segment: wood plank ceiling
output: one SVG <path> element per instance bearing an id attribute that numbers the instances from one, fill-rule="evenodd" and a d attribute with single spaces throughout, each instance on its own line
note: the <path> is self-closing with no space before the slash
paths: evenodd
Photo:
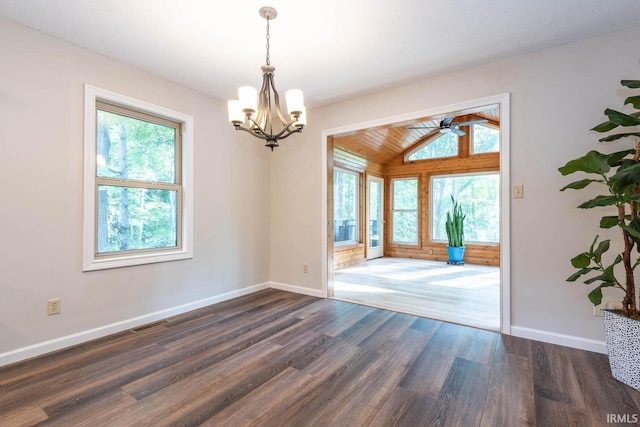
<path id="1" fill-rule="evenodd" d="M 422 143 L 425 139 L 438 132 L 440 128 L 440 122 L 447 117 L 454 117 L 453 124 L 478 119 L 487 119 L 489 123 L 499 127 L 500 122 L 499 105 L 490 105 L 469 110 L 454 112 L 397 123 L 370 128 L 334 135 L 334 146 L 379 164 L 383 165 L 403 153 Z M 460 129 L 467 132 L 469 126 L 461 126 Z"/>

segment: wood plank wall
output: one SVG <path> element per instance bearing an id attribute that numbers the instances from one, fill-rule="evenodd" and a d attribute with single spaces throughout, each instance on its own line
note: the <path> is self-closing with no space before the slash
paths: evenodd
<path id="1" fill-rule="evenodd" d="M 391 239 L 391 221 L 385 221 L 385 256 L 411 258 L 441 261 L 447 261 L 447 243 L 434 242 L 430 241 L 429 230 L 429 185 L 431 176 L 461 173 L 494 171 L 499 172 L 500 168 L 500 158 L 499 153 L 490 153 L 471 155 L 469 147 L 470 138 L 468 134 L 459 138 L 459 156 L 454 158 L 437 159 L 408 162 L 404 162 L 404 153 L 398 156 L 385 165 L 385 215 L 387 219 L 391 218 L 391 182 L 393 178 L 399 178 L 418 177 L 419 191 L 421 195 L 419 210 L 419 241 L 417 246 L 392 244 Z M 468 263 L 473 264 L 499 266 L 500 258 L 500 245 L 466 245 L 464 260 Z"/>
<path id="2" fill-rule="evenodd" d="M 366 261 L 366 250 L 367 246 L 366 237 L 366 179 L 368 175 L 380 177 L 384 177 L 385 166 L 370 160 L 366 160 L 361 157 L 349 153 L 336 146 L 334 149 L 333 166 L 338 167 L 360 173 L 359 198 L 359 244 L 340 246 L 334 246 L 333 255 L 333 260 L 334 270 L 338 270 L 345 267 L 359 264 Z"/>
<path id="3" fill-rule="evenodd" d="M 362 263 L 366 261 L 365 254 L 365 245 L 361 243 L 356 245 L 351 245 L 342 247 L 336 246 L 334 250 L 334 271 L 350 266 L 355 265 Z"/>

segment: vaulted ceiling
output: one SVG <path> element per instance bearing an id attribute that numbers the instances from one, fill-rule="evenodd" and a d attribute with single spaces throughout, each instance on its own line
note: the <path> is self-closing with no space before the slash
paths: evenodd
<path id="1" fill-rule="evenodd" d="M 500 115 L 498 105 L 490 105 L 472 109 L 452 112 L 388 125 L 381 126 L 335 135 L 333 140 L 334 146 L 356 155 L 383 165 L 399 155 L 424 142 L 440 130 L 440 122 L 446 118 L 453 118 L 453 124 L 476 120 L 485 120 L 489 123 L 496 126 L 500 126 Z M 468 126 L 460 126 L 460 130 L 468 133 Z"/>

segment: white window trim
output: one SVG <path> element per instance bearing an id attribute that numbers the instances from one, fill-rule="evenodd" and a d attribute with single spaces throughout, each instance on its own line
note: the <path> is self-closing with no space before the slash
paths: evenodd
<path id="1" fill-rule="evenodd" d="M 89 271 L 193 258 L 193 220 L 194 216 L 193 207 L 193 173 L 194 121 L 192 116 L 100 88 L 85 84 L 84 117 L 84 161 L 83 232 L 83 271 Z M 95 251 L 96 227 L 96 190 L 96 99 L 128 107 L 182 123 L 182 189 L 183 193 L 182 214 L 182 244 L 180 250 L 175 248 L 145 253 L 125 254 L 106 257 L 97 257 Z"/>

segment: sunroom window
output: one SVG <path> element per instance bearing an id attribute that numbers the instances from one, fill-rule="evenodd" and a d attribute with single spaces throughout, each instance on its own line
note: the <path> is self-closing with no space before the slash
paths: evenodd
<path id="1" fill-rule="evenodd" d="M 410 161 L 450 157 L 454 157 L 458 155 L 458 136 L 452 132 L 447 132 L 445 133 L 439 133 L 432 139 L 431 139 L 424 144 L 409 152 L 405 157 L 405 161 Z"/>

